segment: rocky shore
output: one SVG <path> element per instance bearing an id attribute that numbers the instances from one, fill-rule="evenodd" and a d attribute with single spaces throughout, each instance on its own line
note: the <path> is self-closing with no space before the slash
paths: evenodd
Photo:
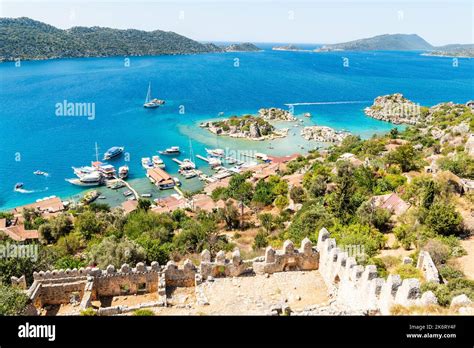
<path id="1" fill-rule="evenodd" d="M 301 134 L 305 140 L 314 140 L 319 142 L 338 143 L 342 142 L 346 137 L 350 135 L 350 133 L 345 131 L 338 131 L 326 126 L 310 126 L 302 128 Z"/>
<path id="2" fill-rule="evenodd" d="M 213 134 L 227 136 L 237 138 L 244 138 L 250 140 L 260 141 L 265 140 L 270 140 L 278 138 L 286 137 L 288 133 L 288 128 L 278 130 L 267 121 L 260 117 L 250 115 L 246 115 L 241 117 L 233 116 L 227 119 L 219 121 L 210 121 L 201 123 L 200 127 L 208 129 Z"/>
<path id="3" fill-rule="evenodd" d="M 287 110 L 285 110 L 278 108 L 273 107 L 271 108 L 263 108 L 258 111 L 259 116 L 265 120 L 268 121 L 297 121 L 297 118 L 293 116 L 293 114 Z"/>
<path id="4" fill-rule="evenodd" d="M 422 114 L 420 106 L 407 99 L 401 93 L 397 93 L 390 95 L 380 96 L 375 99 L 373 105 L 364 109 L 365 114 L 370 117 L 395 124 L 407 124 L 414 125 L 420 123 L 422 120 Z"/>

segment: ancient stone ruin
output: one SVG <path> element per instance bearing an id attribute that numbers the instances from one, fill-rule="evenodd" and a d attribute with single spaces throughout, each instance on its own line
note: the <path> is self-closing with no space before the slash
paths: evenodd
<path id="1" fill-rule="evenodd" d="M 267 248 L 264 256 L 249 260 L 242 260 L 238 249 L 234 250 L 229 260 L 223 251 L 218 252 L 212 261 L 210 251 L 204 250 L 201 254 L 201 263 L 197 266 L 187 259 L 180 267 L 171 260 L 164 267 L 153 261 L 149 267 L 140 262 L 133 268 L 124 263 L 117 271 L 111 264 L 104 270 L 88 267 L 88 268 L 34 272 L 32 285 L 27 290 L 25 277 L 18 278 L 12 277 L 12 284 L 24 289 L 30 299 L 32 312 L 49 305 L 73 304 L 74 309 L 69 315 L 78 315 L 81 311 L 91 307 L 91 302 L 103 297 L 112 296 L 148 294 L 158 293 L 158 300 L 130 306 L 123 305 L 100 307 L 97 312 L 100 315 L 114 315 L 130 312 L 140 308 L 168 306 L 167 288 L 194 288 L 197 306 L 209 304 L 201 285 L 218 278 L 227 277 L 253 276 L 263 274 L 267 276 L 277 272 L 319 271 L 335 303 L 341 308 L 360 313 L 390 314 L 390 308 L 396 303 L 404 306 L 437 304 L 436 296 L 431 292 L 421 294 L 419 281 L 415 279 L 406 279 L 402 281 L 398 275 L 391 275 L 386 279 L 378 278 L 376 265 L 359 266 L 354 257 L 339 249 L 327 230 L 323 228 L 320 232 L 316 249 L 308 238 L 303 240 L 298 250 L 290 240 L 284 242 L 282 250 L 275 250 L 271 247 Z M 426 279 L 430 281 L 439 281 L 439 275 L 429 253 L 422 251 L 416 267 L 422 270 Z M 457 302 L 465 304 L 467 300 L 458 295 Z M 409 258 L 404 263 L 413 262 Z"/>

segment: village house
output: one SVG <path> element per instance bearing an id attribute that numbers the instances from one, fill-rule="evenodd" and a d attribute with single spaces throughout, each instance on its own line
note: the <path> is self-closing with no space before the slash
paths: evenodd
<path id="1" fill-rule="evenodd" d="M 396 218 L 404 213 L 409 209 L 411 205 L 402 199 L 395 193 L 390 193 L 388 194 L 380 195 L 372 197 L 372 203 L 374 207 L 378 207 L 390 211 Z"/>

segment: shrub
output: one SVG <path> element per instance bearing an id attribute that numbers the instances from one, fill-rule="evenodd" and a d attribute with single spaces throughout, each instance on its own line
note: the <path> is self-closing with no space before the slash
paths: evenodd
<path id="1" fill-rule="evenodd" d="M 133 312 L 134 317 L 135 316 L 154 316 L 155 314 L 152 310 L 148 309 L 138 309 Z"/>
<path id="2" fill-rule="evenodd" d="M 457 212 L 452 204 L 436 201 L 438 202 L 433 203 L 430 208 L 425 220 L 426 225 L 432 229 L 436 233 L 443 235 L 447 235 L 458 234 L 460 231 L 460 226 L 462 219 L 459 213 Z"/>
<path id="3" fill-rule="evenodd" d="M 265 232 L 261 231 L 260 231 L 256 234 L 253 245 L 253 249 L 256 250 L 263 248 L 265 248 L 268 244 L 267 235 Z"/>
<path id="4" fill-rule="evenodd" d="M 82 316 L 97 316 L 97 312 L 92 308 L 91 307 L 87 308 L 81 311 L 80 314 Z"/>
<path id="5" fill-rule="evenodd" d="M 464 276 L 464 274 L 459 270 L 451 266 L 445 265 L 441 266 L 443 267 L 439 267 L 439 272 L 441 276 L 445 279 L 449 281 L 453 279 L 459 278 L 463 278 Z"/>
<path id="6" fill-rule="evenodd" d="M 395 274 L 401 275 L 400 276 L 402 280 L 404 279 L 415 278 L 422 280 L 423 278 L 421 271 L 414 266 L 410 264 L 402 264 L 395 269 Z"/>
<path id="7" fill-rule="evenodd" d="M 17 288 L 0 284 L 0 316 L 12 316 L 21 315 L 24 313 L 26 306 L 28 302 L 28 298 L 26 294 Z"/>

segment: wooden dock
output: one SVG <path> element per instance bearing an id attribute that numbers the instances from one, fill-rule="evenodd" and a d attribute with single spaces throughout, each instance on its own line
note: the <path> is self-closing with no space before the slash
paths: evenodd
<path id="1" fill-rule="evenodd" d="M 128 183 L 124 180 L 120 178 L 114 177 L 117 181 L 122 182 L 133 194 L 136 200 L 140 199 L 139 198 L 139 195 L 137 191 Z"/>

